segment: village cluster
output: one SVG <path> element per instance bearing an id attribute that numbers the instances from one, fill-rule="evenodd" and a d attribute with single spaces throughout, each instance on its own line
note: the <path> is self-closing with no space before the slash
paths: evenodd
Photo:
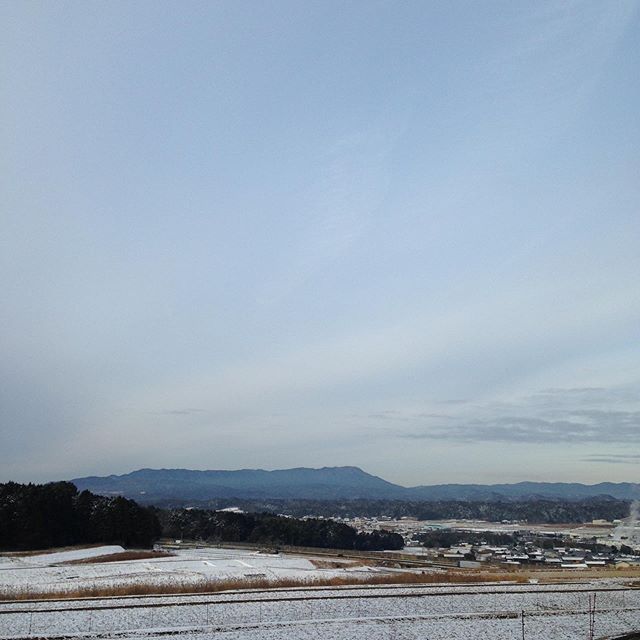
<path id="1" fill-rule="evenodd" d="M 515 522 L 494 523 L 479 521 L 428 522 L 409 518 L 393 519 L 385 516 L 377 518 L 347 518 L 342 520 L 361 531 L 372 531 L 378 529 L 387 529 L 401 534 L 405 541 L 405 552 L 411 552 L 424 558 L 456 566 L 472 568 L 490 562 L 508 565 L 536 565 L 547 568 L 584 569 L 611 566 L 622 568 L 640 564 L 640 528 L 630 532 L 624 522 L 597 520 L 587 524 L 554 528 L 550 525 L 527 525 Z M 454 531 L 463 540 L 449 546 L 433 547 L 423 547 L 421 536 L 436 531 Z M 509 534 L 513 539 L 513 543 L 497 544 L 482 539 L 482 533 L 489 539 L 494 534 Z M 464 541 L 465 536 L 474 541 Z M 561 539 L 564 544 L 556 544 Z"/>

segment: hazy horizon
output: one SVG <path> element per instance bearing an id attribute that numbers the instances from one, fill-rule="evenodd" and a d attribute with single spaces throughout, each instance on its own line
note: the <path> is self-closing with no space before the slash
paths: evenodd
<path id="1" fill-rule="evenodd" d="M 533 481 L 640 482 L 640 38 L 640 4 L 635 0 L 614 2 L 315 2 L 22 2 L 10 0 L 0 6 L 1 159 L 0 232 L 0 481 L 38 481 L 126 472 L 140 468 L 279 468 L 353 465 L 402 485 Z"/>

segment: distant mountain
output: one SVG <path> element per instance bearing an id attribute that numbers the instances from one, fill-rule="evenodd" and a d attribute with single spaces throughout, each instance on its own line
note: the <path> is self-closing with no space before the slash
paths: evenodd
<path id="1" fill-rule="evenodd" d="M 528 499 L 537 498 L 572 500 L 579 500 L 599 496 L 607 496 L 618 499 L 629 500 L 640 499 L 640 484 L 634 483 L 612 483 L 608 482 L 591 485 L 572 483 L 521 482 L 513 484 L 479 485 L 473 484 L 449 484 L 413 487 L 406 490 L 411 494 L 411 499 L 431 501 L 436 500 L 463 500 L 467 501 L 480 500 Z"/>
<path id="2" fill-rule="evenodd" d="M 406 489 L 369 474 L 356 467 L 326 467 L 321 469 L 302 468 L 268 471 L 257 469 L 200 471 L 181 469 L 142 469 L 128 474 L 103 477 L 88 477 L 71 480 L 81 490 L 87 489 L 98 494 L 109 495 L 122 495 L 146 502 L 174 500 L 179 501 L 199 501 L 222 497 L 253 498 L 261 499 L 266 498 L 342 499 L 349 498 L 396 498 L 401 499 Z"/>
<path id="3" fill-rule="evenodd" d="M 320 469 L 300 468 L 269 471 L 258 469 L 228 470 L 142 469 L 123 475 L 78 478 L 71 481 L 81 490 L 87 489 L 96 494 L 125 496 L 147 503 L 172 502 L 185 504 L 191 501 L 197 503 L 217 498 L 272 499 L 348 499 L 387 499 L 419 501 L 456 500 L 508 500 L 538 498 L 577 500 L 598 496 L 608 496 L 624 500 L 640 499 L 640 483 L 602 483 L 598 484 L 521 482 L 514 484 L 481 485 L 469 484 L 447 484 L 407 488 L 387 481 L 355 467 L 325 467 Z"/>

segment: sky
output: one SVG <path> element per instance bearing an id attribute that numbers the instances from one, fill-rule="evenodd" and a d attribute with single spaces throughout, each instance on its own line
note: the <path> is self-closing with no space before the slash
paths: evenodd
<path id="1" fill-rule="evenodd" d="M 144 467 L 212 469 L 356 466 L 403 485 L 535 481 L 640 481 L 640 1 L 369 1 L 297 0 L 85 2 L 5 0 L 0 9 L 0 481 L 40 481 L 127 472 Z"/>

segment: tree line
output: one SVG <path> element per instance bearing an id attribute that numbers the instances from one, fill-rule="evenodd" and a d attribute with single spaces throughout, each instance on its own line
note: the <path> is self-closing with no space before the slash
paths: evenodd
<path id="1" fill-rule="evenodd" d="M 10 483 L 0 484 L 0 550 L 9 551 L 32 550 L 96 543 L 121 545 L 125 547 L 149 547 L 161 537 L 180 538 L 213 542 L 250 542 L 272 546 L 284 545 L 367 550 L 400 549 L 404 546 L 401 535 L 385 531 L 362 533 L 345 524 L 326 519 L 299 519 L 266 513 L 239 513 L 192 509 L 166 510 L 138 505 L 135 501 L 121 497 L 108 497 L 96 495 L 86 490 L 81 492 L 70 482 L 57 482 L 41 485 Z"/>
<path id="2" fill-rule="evenodd" d="M 238 513 L 195 509 L 182 509 L 167 511 L 158 511 L 163 531 L 167 537 L 216 542 L 247 542 L 275 546 L 283 545 L 343 549 L 372 550 L 401 550 L 405 544 L 401 535 L 389 531 L 357 532 L 353 527 L 332 520 L 312 518 L 300 519 L 265 513 Z"/>
<path id="3" fill-rule="evenodd" d="M 421 520 L 462 519 L 475 519 L 499 522 L 506 520 L 535 524 L 544 523 L 581 523 L 599 519 L 613 520 L 628 517 L 631 502 L 603 496 L 574 500 L 539 498 L 467 501 L 457 500 L 423 501 L 409 501 L 389 499 L 320 500 L 310 499 L 273 499 L 267 500 L 221 498 L 193 504 L 201 509 L 221 509 L 234 505 L 248 512 L 273 512 L 299 517 L 310 514 L 327 518 L 338 517 L 373 517 L 388 516 L 392 518 L 412 517 Z M 166 501 L 162 506 L 171 508 L 179 506 Z"/>
<path id="4" fill-rule="evenodd" d="M 121 497 L 107 497 L 95 495 L 87 491 L 79 493 L 74 484 L 67 482 L 57 482 L 41 485 L 10 483 L 0 484 L 0 550 L 32 550 L 94 543 L 117 544 L 128 547 L 150 547 L 161 534 L 159 521 L 154 509 L 142 507 L 132 500 Z"/>

